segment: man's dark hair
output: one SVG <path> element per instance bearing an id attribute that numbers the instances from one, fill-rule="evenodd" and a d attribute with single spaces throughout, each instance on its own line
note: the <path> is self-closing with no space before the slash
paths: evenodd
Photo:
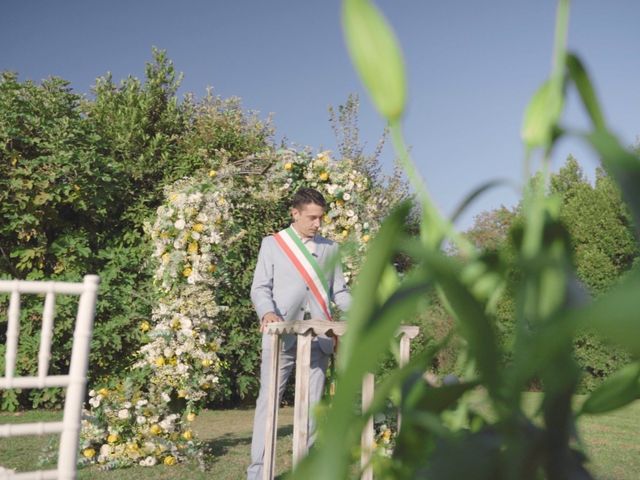
<path id="1" fill-rule="evenodd" d="M 294 194 L 291 204 L 292 207 L 300 210 L 305 205 L 313 203 L 322 207 L 325 209 L 327 208 L 327 204 L 322 194 L 318 191 L 314 189 L 310 188 L 302 187 Z"/>

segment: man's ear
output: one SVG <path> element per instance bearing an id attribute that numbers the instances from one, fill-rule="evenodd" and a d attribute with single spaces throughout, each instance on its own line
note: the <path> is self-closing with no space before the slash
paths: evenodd
<path id="1" fill-rule="evenodd" d="M 299 210 L 294 207 L 292 207 L 291 210 L 291 215 L 294 221 L 296 221 L 299 216 L 300 213 Z"/>

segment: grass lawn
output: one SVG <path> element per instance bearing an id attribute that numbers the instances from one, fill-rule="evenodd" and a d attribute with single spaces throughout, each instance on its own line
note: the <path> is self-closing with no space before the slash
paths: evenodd
<path id="1" fill-rule="evenodd" d="M 172 466 L 139 467 L 103 472 L 95 468 L 86 468 L 79 471 L 79 479 L 146 479 L 161 480 L 178 478 L 182 480 L 195 479 L 237 480 L 243 478 L 248 465 L 253 415 L 253 409 L 205 411 L 196 420 L 194 428 L 213 455 L 206 472 L 199 471 L 196 464 L 187 464 Z M 607 415 L 586 417 L 581 420 L 579 427 L 591 460 L 590 469 L 600 480 L 637 480 L 640 476 L 640 400 L 624 409 Z M 40 468 L 36 465 L 37 459 L 52 443 L 48 437 L 22 437 L 15 439 L 0 439 L 0 465 L 21 470 Z M 291 467 L 292 407 L 280 409 L 279 420 L 279 437 L 277 457 L 277 470 L 280 475 Z M 0 423 L 10 423 L 50 420 L 60 418 L 60 412 L 35 411 L 21 414 L 0 413 Z M 538 403 L 540 394 L 527 394 L 527 400 L 532 406 Z"/>

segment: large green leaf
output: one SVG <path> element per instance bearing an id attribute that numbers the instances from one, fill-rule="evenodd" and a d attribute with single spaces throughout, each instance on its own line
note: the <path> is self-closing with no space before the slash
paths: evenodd
<path id="1" fill-rule="evenodd" d="M 640 362 L 635 362 L 624 367 L 613 374 L 602 384 L 594 391 L 589 396 L 582 406 L 580 413 L 595 414 L 605 413 L 622 407 L 639 398 L 640 398 Z"/>
<path id="2" fill-rule="evenodd" d="M 455 315 L 461 327 L 461 333 L 467 340 L 472 357 L 476 360 L 479 371 L 491 393 L 496 394 L 499 383 L 499 352 L 493 325 L 485 310 L 485 306 L 477 300 L 469 289 L 461 280 L 461 267 L 455 260 L 437 252 L 433 252 L 426 249 L 420 250 L 415 243 L 408 243 L 406 246 L 409 252 L 423 263 L 426 269 L 432 273 L 434 280 L 444 294 L 446 301 Z"/>
<path id="3" fill-rule="evenodd" d="M 349 323 L 349 332 L 342 338 L 340 355 L 337 360 L 339 369 L 344 370 L 352 356 L 355 344 L 359 341 L 364 329 L 371 319 L 379 303 L 377 299 L 381 281 L 391 262 L 395 251 L 395 247 L 406 235 L 404 228 L 405 221 L 410 209 L 410 204 L 406 202 L 395 209 L 383 223 L 378 233 L 372 240 L 368 254 L 358 277 L 353 293 L 352 303 L 347 316 Z M 384 292 L 388 296 L 392 292 Z"/>
<path id="4" fill-rule="evenodd" d="M 552 141 L 555 129 L 561 114 L 564 101 L 561 88 L 559 88 L 556 81 L 549 79 L 543 83 L 535 93 L 526 110 L 525 113 L 521 135 L 526 147 L 530 150 L 539 147 L 549 147 Z"/>
<path id="5" fill-rule="evenodd" d="M 375 105 L 382 115 L 390 121 L 400 118 L 405 108 L 406 96 L 406 83 L 404 63 L 398 42 L 391 28 L 375 6 L 368 0 L 344 0 L 343 5 L 343 12 L 342 17 L 346 43 L 355 67 L 368 90 Z"/>
<path id="6" fill-rule="evenodd" d="M 592 304 L 585 308 L 572 311 L 567 320 L 576 328 L 593 331 L 627 349 L 635 355 L 640 357 L 640 321 L 638 315 L 640 311 L 640 269 L 637 268 L 631 272 L 616 286 L 606 293 L 602 295 Z"/>
<path id="7" fill-rule="evenodd" d="M 593 87 L 585 68 L 579 58 L 574 54 L 567 54 L 567 69 L 570 77 L 576 86 L 582 100 L 583 104 L 589 115 L 593 123 L 594 127 L 598 130 L 606 128 L 604 117 L 599 104 Z"/>

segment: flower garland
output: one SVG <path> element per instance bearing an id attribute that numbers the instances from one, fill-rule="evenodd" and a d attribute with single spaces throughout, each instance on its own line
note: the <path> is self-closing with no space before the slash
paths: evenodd
<path id="1" fill-rule="evenodd" d="M 284 188 L 287 195 L 291 195 L 299 188 L 305 186 L 314 188 L 321 192 L 329 204 L 329 208 L 323 219 L 323 224 L 320 230 L 322 236 L 340 243 L 351 241 L 353 248 L 344 252 L 342 258 L 345 279 L 349 282 L 356 276 L 364 252 L 371 237 L 378 229 L 380 212 L 387 211 L 388 207 L 382 199 L 371 194 L 371 181 L 365 174 L 354 168 L 354 163 L 350 159 L 334 160 L 328 150 L 313 156 L 307 152 L 283 151 L 282 156 L 283 167 L 286 173 Z"/>
<path id="2" fill-rule="evenodd" d="M 215 394 L 220 372 L 220 360 L 217 355 L 223 333 L 216 328 L 216 316 L 225 307 L 216 304 L 216 291 L 233 281 L 225 275 L 224 256 L 227 247 L 242 240 L 245 232 L 234 222 L 234 211 L 239 208 L 246 209 L 255 200 L 290 198 L 299 187 L 307 186 L 319 189 L 331 206 L 325 216 L 321 235 L 340 242 L 349 241 L 354 247 L 343 256 L 344 275 L 348 281 L 354 278 L 367 243 L 378 227 L 377 219 L 385 205 L 371 196 L 369 179 L 348 160 L 334 161 L 327 151 L 314 156 L 307 152 L 279 151 L 273 168 L 263 176 L 246 177 L 244 182 L 236 181 L 241 174 L 237 167 L 227 166 L 200 178 L 183 179 L 165 189 L 166 203 L 157 209 L 157 217 L 148 230 L 155 249 L 153 256 L 158 265 L 154 279 L 160 297 L 150 319 L 141 323 L 140 328 L 147 333 L 148 341 L 141 349 L 131 371 L 132 378 L 113 388 L 90 390 L 90 410 L 85 411 L 81 435 L 81 450 L 84 463 L 97 463 L 108 469 L 136 464 L 147 466 L 159 464 L 172 465 L 191 457 L 202 458 L 201 451 L 190 426 L 204 402 Z"/>

